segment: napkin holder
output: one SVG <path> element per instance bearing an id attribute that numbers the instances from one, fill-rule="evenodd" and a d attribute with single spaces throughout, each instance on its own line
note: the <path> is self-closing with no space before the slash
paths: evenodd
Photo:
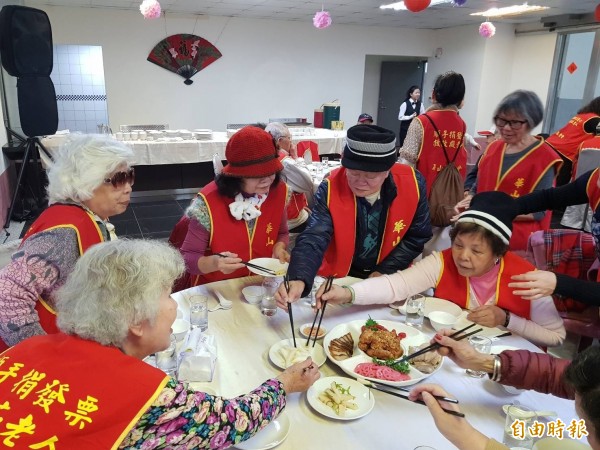
<path id="1" fill-rule="evenodd" d="M 181 381 L 196 382 L 208 382 L 212 381 L 217 357 L 217 348 L 215 336 L 203 333 L 200 329 L 193 329 L 188 335 L 185 343 L 183 346 L 178 359 L 178 378 Z"/>

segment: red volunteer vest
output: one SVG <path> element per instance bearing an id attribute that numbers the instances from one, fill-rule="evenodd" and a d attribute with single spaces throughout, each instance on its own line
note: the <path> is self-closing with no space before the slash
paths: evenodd
<path id="1" fill-rule="evenodd" d="M 236 252 L 242 260 L 248 261 L 254 258 L 271 257 L 279 232 L 280 224 L 286 200 L 287 190 L 285 183 L 281 182 L 269 191 L 267 198 L 260 208 L 261 214 L 256 220 L 252 235 L 245 220 L 237 220 L 230 214 L 229 205 L 235 200 L 219 195 L 215 182 L 211 182 L 198 194 L 204 198 L 208 207 L 211 223 L 209 243 L 205 253 L 206 256 L 226 251 Z M 243 277 L 250 274 L 247 268 L 243 268 L 229 274 L 225 274 L 219 271 L 201 275 L 192 276 L 192 286 L 222 280 Z"/>
<path id="2" fill-rule="evenodd" d="M 534 266 L 522 258 L 509 251 L 500 261 L 500 268 L 496 288 L 495 305 L 519 316 L 530 319 L 530 302 L 512 294 L 513 288 L 509 288 L 508 284 L 511 280 L 511 276 L 535 270 Z M 436 297 L 448 300 L 466 309 L 477 305 L 471 305 L 469 277 L 460 276 L 452 257 L 452 248 L 441 251 L 443 265 L 435 291 Z"/>
<path id="3" fill-rule="evenodd" d="M 598 181 L 600 177 L 600 169 L 596 168 L 593 172 L 588 181 L 586 189 L 587 194 L 589 201 L 590 206 L 595 213 L 600 205 L 600 190 L 598 187 Z M 600 282 L 600 269 L 597 273 L 597 277 L 596 281 Z"/>
<path id="4" fill-rule="evenodd" d="M 292 192 L 291 196 L 286 209 L 287 211 L 288 220 L 294 219 L 298 217 L 303 209 L 308 206 L 306 195 L 304 193 Z"/>
<path id="5" fill-rule="evenodd" d="M 328 184 L 328 197 L 327 201 L 333 224 L 333 233 L 331 241 L 325 253 L 323 261 L 318 273 L 323 276 L 334 275 L 338 277 L 346 276 L 350 271 L 355 249 L 357 209 L 357 201 L 348 184 L 346 176 L 346 169 L 342 167 L 331 172 L 330 177 L 325 180 Z M 387 257 L 391 250 L 397 246 L 412 223 L 419 201 L 419 191 L 414 169 L 409 166 L 401 164 L 395 164 L 390 171 L 397 189 L 397 195 L 388 209 L 383 236 L 377 260 L 378 263 Z"/>
<path id="6" fill-rule="evenodd" d="M 7 446 L 7 439 L 19 448 L 42 448 L 99 450 L 116 449 L 163 389 L 169 379 L 163 372 L 135 358 L 123 354 L 119 349 L 61 333 L 30 338 L 0 354 L 0 396 L 5 407 L 0 409 L 0 437 Z M 14 423 L 22 430 L 11 437 L 10 430 L 15 430 Z"/>
<path id="7" fill-rule="evenodd" d="M 490 144 L 480 161 L 478 168 L 477 192 L 494 191 L 504 192 L 516 198 L 532 192 L 547 171 L 553 169 L 556 175 L 563 161 L 550 146 L 546 145 L 542 140 L 516 163 L 502 176 L 500 175 L 506 147 L 506 143 L 500 139 Z M 547 211 L 545 217 L 540 221 L 514 221 L 512 236 L 510 243 L 510 250 L 526 250 L 528 239 L 531 233 L 541 230 L 547 230 L 550 226 L 551 212 Z"/>
<path id="8" fill-rule="evenodd" d="M 434 110 L 426 113 L 436 124 L 442 137 L 449 158 L 452 160 L 459 146 L 458 154 L 454 162 L 460 173 L 463 180 L 466 176 L 467 152 L 464 146 L 463 134 L 466 127 L 464 122 L 457 112 L 450 110 Z M 427 197 L 429 198 L 431 187 L 441 169 L 447 165 L 447 163 L 439 137 L 431 123 L 426 117 L 418 116 L 413 120 L 418 120 L 422 126 L 421 144 L 417 160 L 417 168 L 426 179 L 427 191 Z"/>
<path id="9" fill-rule="evenodd" d="M 584 128 L 587 121 L 598 116 L 593 113 L 585 113 L 583 114 L 579 114 L 570 119 L 566 125 L 555 133 L 547 138 L 547 143 L 549 144 L 562 155 L 571 161 L 573 161 L 578 152 L 579 146 L 583 141 L 594 136 L 594 133 L 587 133 Z"/>
<path id="10" fill-rule="evenodd" d="M 600 150 L 600 136 L 594 136 L 594 137 L 586 140 L 581 143 L 577 151 L 577 153 L 573 159 L 573 164 L 572 174 L 573 172 L 572 180 L 574 180 L 576 173 L 578 160 L 580 153 L 583 149 L 589 149 Z"/>
<path id="11" fill-rule="evenodd" d="M 76 205 L 54 204 L 49 207 L 44 211 L 40 215 L 30 227 L 24 236 L 21 245 L 30 237 L 37 233 L 57 228 L 71 228 L 76 232 L 80 256 L 91 246 L 104 241 L 102 234 L 97 224 L 92 216 L 82 208 Z M 56 325 L 56 314 L 52 307 L 41 297 L 39 297 L 35 307 L 38 314 L 41 327 L 49 334 L 58 332 Z M 0 352 L 9 347 L 0 339 Z"/>

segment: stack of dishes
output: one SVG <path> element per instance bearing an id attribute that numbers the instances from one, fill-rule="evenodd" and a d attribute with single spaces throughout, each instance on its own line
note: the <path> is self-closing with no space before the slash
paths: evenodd
<path id="1" fill-rule="evenodd" d="M 193 134 L 191 131 L 183 129 L 184 130 L 179 130 L 179 137 L 183 138 L 185 140 L 190 140 L 193 138 Z"/>
<path id="2" fill-rule="evenodd" d="M 196 140 L 208 140 L 212 139 L 212 130 L 208 129 L 195 129 L 193 134 Z"/>
<path id="3" fill-rule="evenodd" d="M 165 133 L 168 138 L 171 138 L 180 137 L 180 133 L 179 130 L 166 130 Z"/>

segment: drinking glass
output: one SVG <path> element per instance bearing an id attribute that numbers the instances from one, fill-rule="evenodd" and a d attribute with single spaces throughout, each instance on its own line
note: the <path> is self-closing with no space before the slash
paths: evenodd
<path id="1" fill-rule="evenodd" d="M 266 277 L 263 282 L 262 285 L 264 292 L 261 302 L 261 313 L 264 315 L 269 317 L 275 315 L 277 311 L 275 296 L 280 283 L 280 279 L 273 277 Z"/>
<path id="2" fill-rule="evenodd" d="M 206 331 L 208 327 L 208 298 L 204 295 L 195 294 L 189 297 L 190 307 L 190 321 L 192 329 L 198 328 L 202 331 Z"/>
<path id="3" fill-rule="evenodd" d="M 489 338 L 481 336 L 471 336 L 467 339 L 472 347 L 479 352 L 485 354 L 490 354 L 491 350 L 491 346 L 492 342 Z M 467 369 L 466 372 L 469 376 L 477 378 L 481 378 L 486 375 L 486 371 L 478 371 Z"/>
<path id="4" fill-rule="evenodd" d="M 534 439 L 529 429 L 537 419 L 535 411 L 528 407 L 523 405 L 511 405 L 507 408 L 507 412 L 502 442 L 510 448 L 528 449 L 532 448 Z"/>
<path id="5" fill-rule="evenodd" d="M 321 285 L 325 282 L 325 278 L 324 278 L 320 276 L 316 276 L 310 293 L 306 298 L 306 304 L 310 306 L 312 306 L 316 304 L 316 295 Z"/>
<path id="6" fill-rule="evenodd" d="M 406 317 L 405 321 L 406 325 L 412 326 L 416 328 L 421 328 L 424 320 L 424 316 L 425 296 L 421 294 L 417 294 L 408 298 L 406 305 Z"/>
<path id="7" fill-rule="evenodd" d="M 327 157 L 323 157 L 322 156 L 321 161 L 326 171 L 329 166 L 329 158 Z"/>
<path id="8" fill-rule="evenodd" d="M 162 351 L 156 352 L 156 366 L 161 370 L 171 377 L 176 377 L 177 362 L 176 353 L 176 341 L 175 336 L 171 335 L 170 339 L 170 343 L 169 347 Z"/>

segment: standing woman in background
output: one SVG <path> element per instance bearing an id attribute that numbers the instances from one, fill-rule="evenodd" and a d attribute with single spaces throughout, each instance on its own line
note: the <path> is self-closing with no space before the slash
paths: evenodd
<path id="1" fill-rule="evenodd" d="M 409 127 L 414 117 L 425 112 L 424 108 L 420 100 L 421 92 L 419 86 L 413 85 L 408 89 L 405 101 L 400 106 L 399 114 L 398 118 L 400 122 L 399 141 L 397 146 L 402 147 Z"/>

